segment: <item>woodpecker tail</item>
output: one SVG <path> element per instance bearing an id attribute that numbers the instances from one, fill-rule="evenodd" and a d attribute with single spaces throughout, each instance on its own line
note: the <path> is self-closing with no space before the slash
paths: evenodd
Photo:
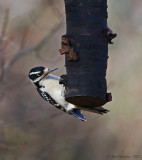
<path id="1" fill-rule="evenodd" d="M 76 117 L 83 121 L 86 121 L 86 119 L 81 112 L 81 110 L 79 109 L 72 109 L 74 110 L 70 111 L 70 115 L 71 114 Z"/>
<path id="2" fill-rule="evenodd" d="M 86 111 L 95 113 L 99 114 L 103 114 L 102 115 L 110 111 L 108 110 L 103 108 L 102 106 L 98 107 L 80 107 L 76 106 L 76 108 Z"/>

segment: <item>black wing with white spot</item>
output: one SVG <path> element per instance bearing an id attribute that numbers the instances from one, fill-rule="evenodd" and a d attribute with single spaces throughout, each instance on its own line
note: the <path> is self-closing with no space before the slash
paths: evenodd
<path id="1" fill-rule="evenodd" d="M 42 98 L 47 101 L 51 104 L 55 106 L 57 108 L 62 110 L 66 112 L 66 110 L 55 101 L 48 93 L 42 91 L 37 89 L 37 90 Z"/>
<path id="2" fill-rule="evenodd" d="M 37 90 L 42 98 L 47 101 L 51 104 L 55 106 L 56 108 L 60 109 L 65 112 L 78 118 L 83 121 L 86 121 L 85 117 L 83 115 L 79 109 L 73 109 L 72 111 L 68 112 L 67 111 L 67 110 L 57 103 L 49 94 L 38 89 Z"/>

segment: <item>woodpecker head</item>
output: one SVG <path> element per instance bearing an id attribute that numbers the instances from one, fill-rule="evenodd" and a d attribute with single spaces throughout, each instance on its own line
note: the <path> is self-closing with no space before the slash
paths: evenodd
<path id="1" fill-rule="evenodd" d="M 33 83 L 35 83 L 42 80 L 44 78 L 50 73 L 54 71 L 55 70 L 59 69 L 57 68 L 52 68 L 54 69 L 47 68 L 40 66 L 38 67 L 32 68 L 29 73 L 29 77 Z"/>

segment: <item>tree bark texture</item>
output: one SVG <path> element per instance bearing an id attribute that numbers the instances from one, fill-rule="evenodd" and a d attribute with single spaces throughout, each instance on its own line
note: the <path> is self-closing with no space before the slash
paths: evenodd
<path id="1" fill-rule="evenodd" d="M 107 101 L 106 96 L 107 92 L 106 75 L 107 64 L 108 54 L 108 43 L 107 39 L 104 34 L 104 31 L 107 30 L 107 0 L 65 0 L 66 22 L 66 30 L 67 28 L 66 35 L 67 37 L 71 38 L 71 44 L 77 56 L 77 60 L 71 61 L 66 58 L 65 63 L 67 74 L 67 83 L 65 89 L 65 97 L 67 101 L 76 105 L 83 106 L 100 106 L 104 105 Z"/>

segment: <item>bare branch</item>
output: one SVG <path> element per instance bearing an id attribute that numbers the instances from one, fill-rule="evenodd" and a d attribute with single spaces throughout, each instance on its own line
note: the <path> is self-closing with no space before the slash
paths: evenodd
<path id="1" fill-rule="evenodd" d="M 4 67 L 5 61 L 3 50 L 8 43 L 9 41 L 6 42 L 5 40 L 4 42 L 5 38 L 6 30 L 8 25 L 9 19 L 9 15 L 10 9 L 8 9 L 10 8 L 6 9 L 4 19 L 2 26 L 0 38 L 0 77 L 2 73 L 1 67 L 2 69 L 3 65 Z"/>
<path id="2" fill-rule="evenodd" d="M 47 43 L 51 38 L 63 24 L 63 22 L 64 18 L 62 18 L 59 24 L 54 28 L 53 28 L 51 32 L 41 40 L 38 44 L 33 47 L 29 48 L 28 49 L 19 51 L 13 58 L 9 63 L 5 64 L 6 65 L 2 68 L 1 73 L 2 71 L 1 76 L 10 68 L 8 67 L 10 67 L 16 63 L 19 59 L 32 53 L 35 51 L 37 51 L 42 48 L 46 43 L 47 45 Z"/>
<path id="3" fill-rule="evenodd" d="M 19 51 L 23 50 L 25 46 L 26 41 L 26 37 L 28 29 L 28 27 L 25 27 L 24 30 L 21 42 Z"/>
<path id="4" fill-rule="evenodd" d="M 2 27 L 0 38 L 0 46 L 1 48 L 1 44 L 5 36 L 7 27 L 8 25 L 9 17 L 9 13 L 10 9 L 8 9 L 10 8 L 6 9 L 5 13 L 4 20 Z"/>

